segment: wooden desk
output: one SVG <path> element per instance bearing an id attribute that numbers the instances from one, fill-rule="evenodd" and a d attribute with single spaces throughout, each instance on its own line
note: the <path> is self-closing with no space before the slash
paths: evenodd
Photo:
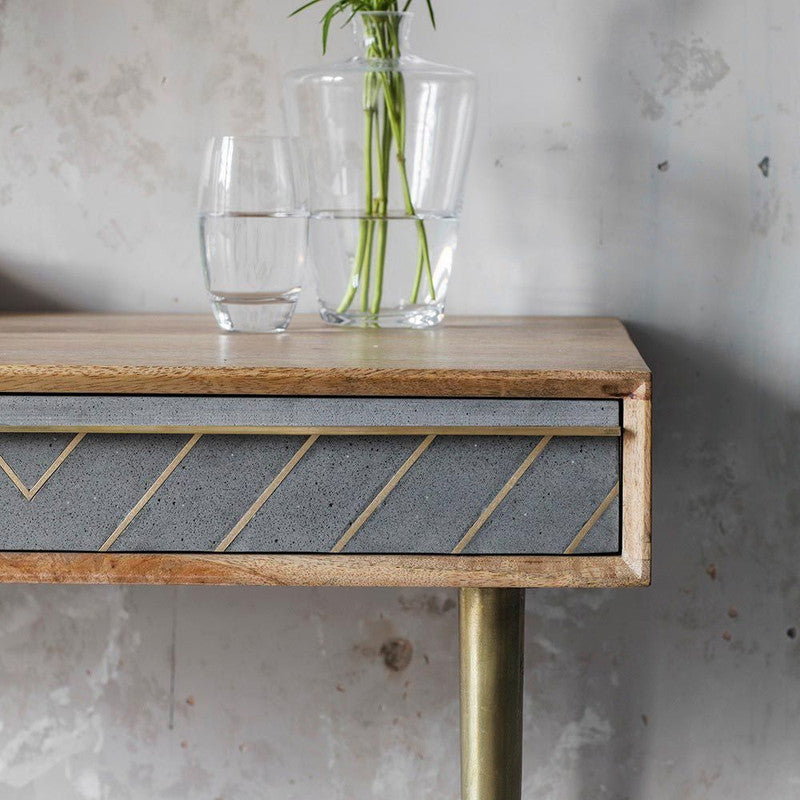
<path id="1" fill-rule="evenodd" d="M 650 373 L 619 322 L 611 319 L 541 318 L 450 318 L 441 329 L 418 331 L 331 329 L 311 318 L 298 318 L 285 335 L 232 335 L 219 332 L 210 318 L 193 316 L 11 315 L 0 318 L 0 565 L 0 580 L 34 582 L 407 586 L 458 586 L 460 590 L 462 673 L 462 787 L 465 800 L 496 800 L 520 797 L 523 587 L 545 586 L 606 587 L 646 585 L 650 570 Z"/>

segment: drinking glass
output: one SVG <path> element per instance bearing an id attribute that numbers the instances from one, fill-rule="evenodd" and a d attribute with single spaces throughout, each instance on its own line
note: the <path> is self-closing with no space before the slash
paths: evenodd
<path id="1" fill-rule="evenodd" d="M 307 250 L 307 213 L 304 207 L 304 192 L 292 139 L 284 137 L 243 137 L 223 136 L 211 139 L 207 145 L 199 195 L 200 241 L 205 282 L 214 315 L 220 327 L 229 331 L 262 332 L 282 332 L 289 326 L 301 290 Z"/>

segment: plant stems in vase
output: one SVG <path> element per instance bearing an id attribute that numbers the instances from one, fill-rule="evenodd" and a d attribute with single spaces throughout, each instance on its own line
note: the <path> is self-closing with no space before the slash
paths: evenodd
<path id="1" fill-rule="evenodd" d="M 473 127 L 474 81 L 470 73 L 436 65 L 429 76 L 427 63 L 404 52 L 409 0 L 401 7 L 396 0 L 337 0 L 322 16 L 323 53 L 326 49 L 332 20 L 341 15 L 345 20 L 360 19 L 365 55 L 346 63 L 344 80 L 325 70 L 292 73 L 287 77 L 299 135 L 310 140 L 309 171 L 319 190 L 311 202 L 312 236 L 327 225 L 331 233 L 318 236 L 324 244 L 311 242 L 312 258 L 317 274 L 338 268 L 341 259 L 335 252 L 350 243 L 346 283 L 337 300 L 330 298 L 332 278 L 325 274 L 318 289 L 322 318 L 337 324 L 386 325 L 405 327 L 428 327 L 442 320 L 443 298 L 452 263 L 460 203 L 461 183 Z M 351 78 L 360 80 L 361 127 L 360 198 L 352 195 L 354 168 L 348 162 L 355 142 L 344 109 L 356 99 Z M 436 98 L 440 95 L 453 105 L 453 130 L 438 128 Z M 453 152 L 438 156 L 445 136 L 455 136 Z M 447 195 L 440 214 L 437 203 L 441 185 Z M 428 222 L 437 223 L 433 252 Z M 347 219 L 357 225 L 357 236 L 347 233 Z M 318 131 L 330 130 L 330 139 L 320 143 Z M 403 230 L 408 223 L 416 243 L 412 245 Z M 294 15 L 323 1 L 313 0 L 295 11 Z M 426 1 L 431 22 L 436 25 L 430 0 Z M 408 157 L 409 124 L 412 138 L 411 162 Z M 435 145 L 440 166 L 428 150 Z M 405 73 L 413 71 L 411 90 Z"/>

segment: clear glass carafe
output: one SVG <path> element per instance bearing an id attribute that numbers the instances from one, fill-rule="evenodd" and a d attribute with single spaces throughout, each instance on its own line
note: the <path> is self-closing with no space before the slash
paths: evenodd
<path id="1" fill-rule="evenodd" d="M 343 63 L 290 72 L 284 82 L 289 131 L 298 139 L 309 183 L 309 251 L 322 318 L 333 324 L 425 328 L 441 322 L 455 254 L 464 180 L 473 136 L 477 84 L 471 72 L 426 61 L 410 54 L 408 47 L 410 13 L 364 12 L 354 21 L 359 54 Z"/>

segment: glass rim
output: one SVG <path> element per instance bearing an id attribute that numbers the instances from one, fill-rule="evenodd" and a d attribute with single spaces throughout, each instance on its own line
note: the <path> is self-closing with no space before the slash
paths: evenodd
<path id="1" fill-rule="evenodd" d="M 285 135 L 252 134 L 240 135 L 222 134 L 209 136 L 206 141 L 203 165 L 199 181 L 196 209 L 199 216 L 259 216 L 265 214 L 307 216 L 304 175 L 298 164 L 300 137 Z M 255 193 L 248 173 L 263 168 L 284 176 L 264 190 L 266 194 Z"/>

